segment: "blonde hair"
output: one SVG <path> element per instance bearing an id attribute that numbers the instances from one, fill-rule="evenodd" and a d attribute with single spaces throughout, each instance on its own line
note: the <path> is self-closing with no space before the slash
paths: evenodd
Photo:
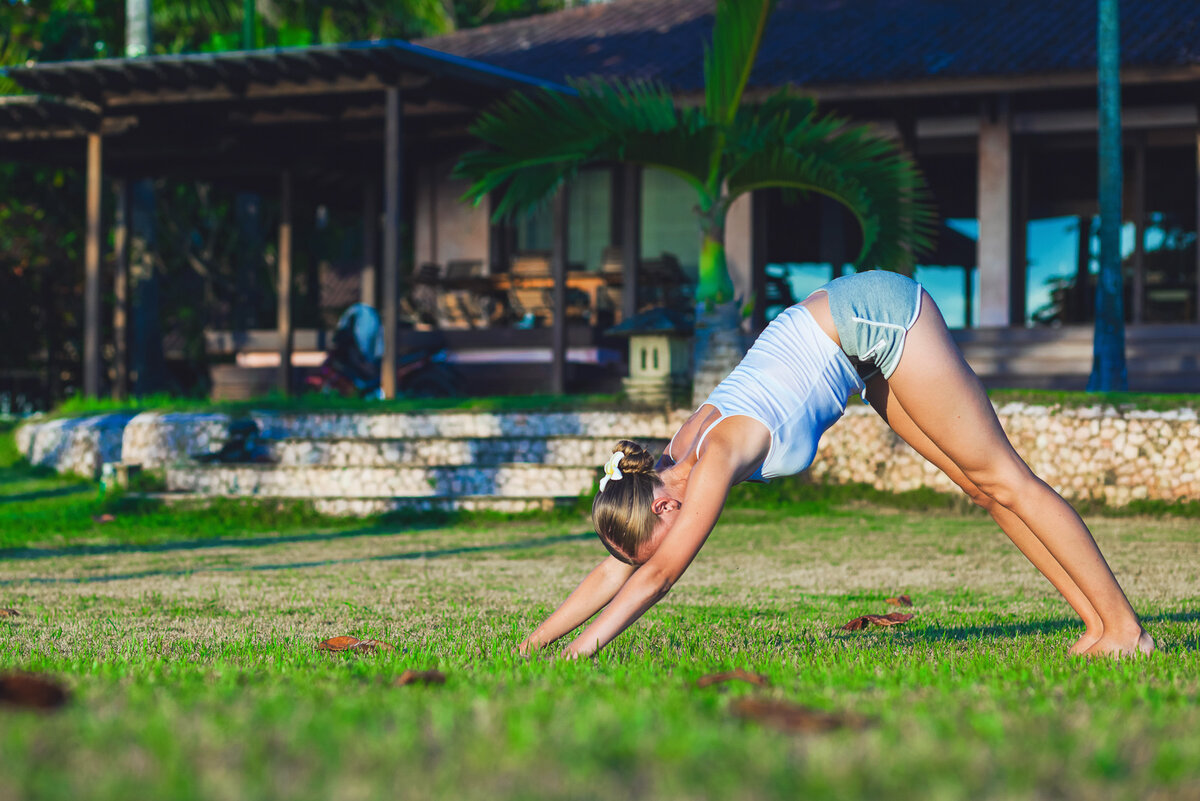
<path id="1" fill-rule="evenodd" d="M 621 480 L 611 481 L 595 497 L 592 510 L 592 521 L 597 533 L 611 554 L 625 563 L 632 564 L 641 545 L 649 539 L 658 521 L 658 517 L 652 510 L 655 489 L 664 485 L 654 468 L 655 458 L 641 446 L 631 441 L 623 440 L 617 443 L 614 451 L 624 454 L 617 465 L 622 474 Z"/>

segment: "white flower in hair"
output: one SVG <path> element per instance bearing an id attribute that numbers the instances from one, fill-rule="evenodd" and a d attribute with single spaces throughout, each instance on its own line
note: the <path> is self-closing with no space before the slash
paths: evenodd
<path id="1" fill-rule="evenodd" d="M 618 481 L 622 479 L 623 475 L 619 468 L 619 463 L 624 456 L 623 452 L 613 452 L 609 460 L 605 463 L 604 467 L 605 477 L 600 480 L 599 486 L 600 492 L 603 492 L 609 481 Z"/>

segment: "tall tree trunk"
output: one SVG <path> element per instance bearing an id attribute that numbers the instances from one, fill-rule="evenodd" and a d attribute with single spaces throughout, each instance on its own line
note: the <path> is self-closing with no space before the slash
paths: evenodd
<path id="1" fill-rule="evenodd" d="M 702 404 L 714 387 L 739 363 L 745 352 L 745 342 L 740 325 L 739 303 L 733 298 L 733 288 L 726 262 L 723 220 L 711 218 L 704 220 L 699 270 L 700 278 L 697 290 L 695 330 L 693 342 L 693 407 Z"/>
<path id="2" fill-rule="evenodd" d="M 158 276 L 156 266 L 155 186 L 150 178 L 141 178 L 133 183 L 130 213 L 130 289 L 132 313 L 131 373 L 135 374 L 133 389 L 137 396 L 162 390 L 163 368 L 162 337 L 160 320 Z M 127 57 L 139 57 L 150 54 L 152 42 L 152 17 L 150 0 L 126 0 L 126 32 L 125 53 Z"/>
<path id="3" fill-rule="evenodd" d="M 1122 391 L 1128 388 L 1126 364 L 1121 253 L 1122 201 L 1122 157 L 1119 67 L 1119 33 L 1118 0 L 1098 0 L 1098 30 L 1097 43 L 1099 124 L 1100 265 L 1097 288 L 1093 367 L 1087 387 L 1088 391 Z"/>

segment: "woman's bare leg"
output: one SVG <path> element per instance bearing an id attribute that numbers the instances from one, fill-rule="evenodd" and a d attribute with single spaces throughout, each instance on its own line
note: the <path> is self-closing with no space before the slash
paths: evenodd
<path id="1" fill-rule="evenodd" d="M 1103 624 L 1103 634 L 1086 653 L 1122 655 L 1153 650 L 1154 643 L 1142 626 L 1082 519 L 1052 488 L 1035 476 L 1011 446 L 979 381 L 958 351 L 934 302 L 923 292 L 920 317 L 907 335 L 903 357 L 888 382 L 892 398 L 931 442 L 955 464 L 972 484 L 1025 524 L 1088 599 Z"/>
<path id="2" fill-rule="evenodd" d="M 940 469 L 978 505 L 986 510 L 1015 545 L 1063 596 L 1085 624 L 1085 632 L 1071 647 L 1070 654 L 1082 654 L 1102 637 L 1103 623 L 1091 603 L 1050 552 L 1025 524 L 1012 512 L 997 503 L 968 479 L 961 469 L 922 432 L 892 395 L 887 381 L 877 376 L 868 383 L 868 396 L 872 407 L 902 439 L 927 460 Z"/>

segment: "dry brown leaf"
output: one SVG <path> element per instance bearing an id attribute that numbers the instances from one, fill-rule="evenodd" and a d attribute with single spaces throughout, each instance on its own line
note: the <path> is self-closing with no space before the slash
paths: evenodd
<path id="1" fill-rule="evenodd" d="M 446 682 L 446 675 L 436 670 L 417 670 L 407 669 L 393 682 L 393 686 L 399 687 L 411 684 L 441 685 Z"/>
<path id="2" fill-rule="evenodd" d="M 329 651 L 333 652 L 350 651 L 361 653 L 372 653 L 378 650 L 385 650 L 390 651 L 395 650 L 393 646 L 378 640 L 368 639 L 364 640 L 353 636 L 344 635 L 331 638 L 321 642 L 315 648 L 320 651 Z"/>
<path id="3" fill-rule="evenodd" d="M 735 670 L 706 675 L 696 681 L 697 687 L 702 688 L 721 683 L 733 681 L 742 681 L 759 686 L 769 686 L 769 679 L 763 675 L 749 672 L 741 668 Z"/>
<path id="4" fill-rule="evenodd" d="M 886 603 L 897 606 L 906 607 L 910 607 L 914 605 L 911 599 L 907 594 L 903 594 L 896 597 L 888 598 L 886 599 Z"/>
<path id="5" fill-rule="evenodd" d="M 92 516 L 93 521 L 100 524 L 104 524 L 114 522 L 116 519 L 115 515 L 108 513 Z"/>
<path id="6" fill-rule="evenodd" d="M 55 681 L 34 674 L 18 673 L 0 674 L 0 702 L 26 708 L 47 710 L 58 708 L 67 702 L 67 691 Z"/>
<path id="7" fill-rule="evenodd" d="M 841 627 L 845 630 L 854 631 L 861 630 L 872 624 L 885 627 L 899 625 L 912 619 L 915 615 L 910 613 L 893 612 L 886 615 L 867 614 L 853 619 Z"/>
<path id="8" fill-rule="evenodd" d="M 737 700 L 730 705 L 731 713 L 742 719 L 753 720 L 786 732 L 815 733 L 823 732 L 844 727 L 861 728 L 869 724 L 869 720 L 857 715 L 831 713 L 780 700 L 766 699 L 743 698 Z"/>
<path id="9" fill-rule="evenodd" d="M 8 608 L 0 608 L 0 618 L 13 617 L 20 616 L 20 613 L 16 609 Z"/>

